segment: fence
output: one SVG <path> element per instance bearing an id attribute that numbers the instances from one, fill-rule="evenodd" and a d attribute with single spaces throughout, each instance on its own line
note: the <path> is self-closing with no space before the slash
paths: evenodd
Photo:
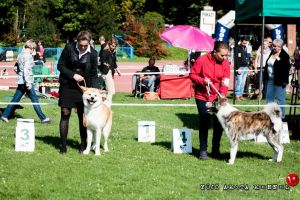
<path id="1" fill-rule="evenodd" d="M 17 57 L 18 54 L 22 52 L 22 47 L 1 47 L 0 45 L 0 55 L 2 59 L 0 59 L 1 60 L 9 62 L 11 61 L 15 61 Z M 46 61 L 52 61 L 54 64 L 53 71 L 54 69 L 54 74 L 59 74 L 58 70 L 57 69 L 57 64 L 61 54 L 62 50 L 62 48 L 45 48 L 45 53 L 44 51 Z M 126 43 L 122 46 L 117 47 L 117 59 L 120 61 L 124 61 L 128 60 L 132 61 L 134 56 L 134 51 L 132 46 L 127 43 Z M 99 53 L 100 48 L 101 47 L 96 47 L 96 49 Z"/>

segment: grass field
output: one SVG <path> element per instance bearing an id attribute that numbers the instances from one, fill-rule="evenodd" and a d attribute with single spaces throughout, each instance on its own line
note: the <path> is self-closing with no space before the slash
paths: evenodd
<path id="1" fill-rule="evenodd" d="M 87 199 L 227 199 L 300 199 L 300 185 L 293 188 L 272 190 L 263 189 L 255 191 L 254 187 L 270 184 L 285 185 L 285 177 L 290 173 L 300 174 L 300 141 L 293 141 L 289 144 L 284 145 L 284 154 L 282 163 L 273 163 L 266 160 L 272 157 L 271 147 L 266 144 L 256 144 L 252 141 L 240 142 L 236 163 L 232 166 L 226 165 L 226 160 L 229 156 L 229 142 L 224 133 L 221 143 L 221 152 L 226 159 L 222 160 L 212 159 L 204 161 L 198 160 L 199 146 L 198 136 L 197 113 L 196 107 L 147 107 L 113 106 L 113 125 L 109 145 L 110 152 L 104 153 L 102 148 L 101 157 L 95 157 L 93 152 L 88 155 L 79 154 L 79 140 L 78 123 L 76 115 L 72 112 L 68 140 L 68 153 L 64 155 L 59 155 L 59 129 L 60 111 L 58 105 L 42 106 L 45 113 L 53 120 L 51 124 L 40 124 L 31 105 L 16 111 L 17 117 L 35 118 L 36 146 L 35 151 L 31 153 L 14 152 L 14 138 L 16 123 L 15 119 L 10 120 L 8 124 L 0 122 L 0 199 Z M 171 152 L 171 133 L 173 128 L 181 128 L 184 127 L 191 128 L 193 137 L 193 154 L 178 155 Z M 137 143 L 137 125 L 139 120 L 152 120 L 156 122 L 156 143 Z M 119 93 L 114 96 L 114 103 L 149 103 L 141 99 L 135 98 L 126 93 Z M 187 100 L 162 100 L 150 103 L 194 104 L 194 99 Z M 1 91 L 0 101 L 8 101 L 13 93 Z M 215 189 L 201 189 L 202 184 L 215 185 Z M 227 190 L 230 185 L 239 185 L 241 189 Z M 242 103 L 256 104 L 257 102 L 246 101 Z M 209 137 L 209 147 L 211 147 L 211 131 Z M 242 189 L 248 186 L 249 191 Z M 29 102 L 25 98 L 22 102 Z M 43 99 L 42 102 L 50 102 Z M 50 101 L 56 103 L 55 99 Z"/>

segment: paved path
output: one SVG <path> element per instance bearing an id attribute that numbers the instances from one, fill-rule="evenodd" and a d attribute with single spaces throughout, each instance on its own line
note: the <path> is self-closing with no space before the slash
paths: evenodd
<path id="1" fill-rule="evenodd" d="M 122 74 L 123 73 L 125 74 L 121 76 L 115 75 L 115 81 L 116 91 L 119 92 L 131 92 L 132 90 L 131 82 L 132 78 L 132 75 L 126 75 L 126 73 L 133 73 L 140 70 L 148 64 L 147 62 L 118 62 L 118 65 Z M 8 73 L 9 76 L 13 76 L 16 74 L 13 70 L 13 66 L 16 62 L 0 62 L 0 71 L 1 71 L 5 68 L 7 69 Z M 0 86 L 3 86 L 16 87 L 15 80 L 15 78 L 8 78 L 6 79 L 0 79 Z M 183 62 L 184 61 L 157 61 L 156 66 L 160 68 L 160 71 L 165 64 L 171 64 L 175 65 L 182 66 Z M 46 62 L 45 65 L 50 67 L 52 73 L 53 71 L 53 66 L 54 66 L 53 62 Z M 232 77 L 231 80 L 233 80 Z"/>

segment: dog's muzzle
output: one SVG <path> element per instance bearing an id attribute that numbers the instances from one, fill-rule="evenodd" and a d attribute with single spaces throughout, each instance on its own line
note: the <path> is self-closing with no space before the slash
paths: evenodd
<path id="1" fill-rule="evenodd" d="M 87 102 L 91 105 L 93 105 L 96 101 L 97 100 L 93 97 L 89 98 L 91 99 L 87 99 Z"/>
<path id="2" fill-rule="evenodd" d="M 216 100 L 212 102 L 206 102 L 207 112 L 216 113 L 217 111 L 217 101 Z"/>

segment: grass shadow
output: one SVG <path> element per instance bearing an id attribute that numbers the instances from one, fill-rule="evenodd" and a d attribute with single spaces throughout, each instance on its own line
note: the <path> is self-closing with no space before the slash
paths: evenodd
<path id="1" fill-rule="evenodd" d="M 160 146 L 168 150 L 171 150 L 171 142 L 163 141 L 161 142 L 156 142 L 151 144 L 151 145 Z"/>
<path id="2" fill-rule="evenodd" d="M 16 112 L 18 109 L 23 109 L 24 107 L 19 105 L 15 105 L 12 111 L 8 117 L 8 119 L 22 118 L 22 116 Z M 2 116 L 3 111 L 4 113 L 5 108 L 0 108 L 0 116 Z"/>
<path id="3" fill-rule="evenodd" d="M 256 158 L 264 160 L 268 159 L 268 157 L 263 156 L 263 155 L 251 152 L 239 152 L 238 150 L 236 158 L 238 159 L 239 158 Z M 230 153 L 226 153 L 228 154 L 228 160 L 230 156 Z"/>
<path id="4" fill-rule="evenodd" d="M 181 113 L 176 113 L 177 117 L 183 122 L 183 126 L 190 129 L 197 130 L 198 130 L 199 126 L 198 121 L 198 116 L 197 114 Z"/>
<path id="5" fill-rule="evenodd" d="M 60 148 L 60 139 L 59 137 L 49 136 L 36 136 L 35 138 L 40 141 L 44 142 L 44 143 L 54 147 L 55 148 L 59 150 Z M 80 147 L 80 143 L 76 141 L 71 139 L 72 140 L 68 139 L 67 142 L 67 147 L 69 147 L 75 149 L 79 149 Z"/>
<path id="6" fill-rule="evenodd" d="M 171 146 L 171 142 L 163 141 L 162 142 L 158 142 L 152 143 L 152 145 L 159 146 L 160 146 L 170 151 L 172 151 Z M 199 156 L 199 151 L 200 153 L 199 149 L 197 149 L 193 147 L 192 148 L 192 153 L 189 155 L 191 155 L 198 158 Z"/>

